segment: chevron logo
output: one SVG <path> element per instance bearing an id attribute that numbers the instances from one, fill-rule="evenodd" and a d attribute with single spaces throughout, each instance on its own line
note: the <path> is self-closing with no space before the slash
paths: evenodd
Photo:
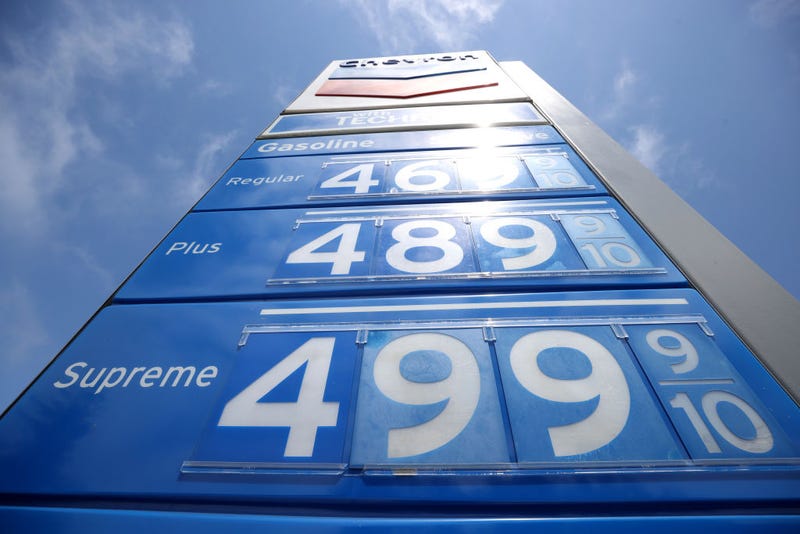
<path id="1" fill-rule="evenodd" d="M 437 94 L 468 90 L 499 85 L 498 81 L 492 78 L 485 65 L 472 55 L 460 56 L 437 56 L 409 59 L 367 60 L 354 60 L 341 63 L 316 92 L 316 96 L 359 97 L 406 99 Z"/>

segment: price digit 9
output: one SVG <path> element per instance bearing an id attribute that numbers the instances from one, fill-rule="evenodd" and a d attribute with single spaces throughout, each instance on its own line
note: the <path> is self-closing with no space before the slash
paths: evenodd
<path id="1" fill-rule="evenodd" d="M 472 352 L 462 341 L 440 333 L 415 333 L 395 339 L 382 348 L 376 357 L 373 373 L 376 386 L 387 397 L 396 402 L 414 406 L 435 404 L 446 400 L 447 404 L 441 413 L 432 419 L 416 426 L 389 429 L 387 457 L 394 458 L 412 456 L 422 454 L 443 446 L 460 434 L 472 418 L 477 406 L 480 395 L 480 378 L 478 365 Z M 408 380 L 401 374 L 400 367 L 402 359 L 414 351 L 438 351 L 450 360 L 451 370 L 449 376 L 437 382 L 416 382 Z"/>
<path id="2" fill-rule="evenodd" d="M 584 233 L 589 235 L 603 233 L 606 229 L 606 225 L 600 218 L 592 216 L 581 216 L 575 218 L 574 222 Z"/>
<path id="3" fill-rule="evenodd" d="M 690 372 L 697 367 L 699 360 L 697 350 L 687 338 L 681 334 L 672 330 L 664 329 L 657 329 L 649 331 L 646 335 L 646 341 L 649 347 L 659 354 L 673 358 L 679 358 L 684 357 L 683 361 L 679 361 L 671 364 L 672 371 L 676 374 L 681 374 Z M 663 338 L 671 338 L 677 340 L 678 347 L 667 347 L 662 344 Z"/>
<path id="4" fill-rule="evenodd" d="M 610 443 L 618 436 L 627 422 L 630 409 L 630 393 L 623 371 L 610 351 L 597 341 L 579 332 L 563 330 L 544 330 L 525 335 L 514 344 L 510 353 L 510 363 L 514 375 L 523 387 L 536 396 L 559 403 L 578 403 L 600 398 L 594 413 L 581 421 L 561 426 L 554 426 L 547 428 L 555 457 L 568 456 L 591 452 Z M 579 351 L 590 361 L 592 369 L 588 377 L 578 379 L 559 379 L 548 376 L 539 368 L 538 357 L 544 351 L 552 348 L 566 348 Z"/>
<path id="5" fill-rule="evenodd" d="M 462 174 L 462 177 L 475 183 L 478 190 L 494 190 L 499 189 L 514 182 L 519 177 L 519 170 L 516 160 L 509 158 L 493 158 L 477 159 L 459 160 L 459 168 Z"/>
<path id="6" fill-rule="evenodd" d="M 495 246 L 508 249 L 527 249 L 533 247 L 533 250 L 526 254 L 502 259 L 504 270 L 516 270 L 528 268 L 541 264 L 551 258 L 556 249 L 556 238 L 552 231 L 544 224 L 536 220 L 519 217 L 505 217 L 488 221 L 481 226 L 480 233 L 483 239 Z M 512 226 L 525 227 L 531 231 L 531 235 L 527 237 L 517 238 L 506 237 L 501 234 L 501 229 Z"/>

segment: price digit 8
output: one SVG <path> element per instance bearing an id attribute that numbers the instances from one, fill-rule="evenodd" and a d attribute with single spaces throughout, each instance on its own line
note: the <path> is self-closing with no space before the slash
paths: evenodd
<path id="1" fill-rule="evenodd" d="M 548 431 L 555 456 L 567 456 L 588 453 L 606 445 L 616 438 L 627 422 L 630 409 L 630 393 L 623 371 L 610 351 L 597 341 L 581 333 L 564 330 L 544 330 L 525 335 L 516 342 L 510 351 L 510 363 L 514 375 L 523 387 L 533 394 L 550 401 L 565 403 L 576 403 L 588 401 L 600 397 L 594 412 L 583 420 L 566 425 L 549 427 Z M 579 351 L 590 361 L 592 369 L 589 376 L 579 379 L 559 379 L 548 376 L 539 368 L 538 357 L 544 351 L 551 348 L 566 348 Z"/>
<path id="2" fill-rule="evenodd" d="M 447 404 L 441 413 L 432 419 L 416 426 L 389 429 L 387 457 L 394 458 L 412 456 L 429 452 L 446 444 L 458 435 L 467 425 L 475 412 L 480 395 L 480 378 L 478 365 L 472 352 L 462 341 L 440 333 L 415 333 L 395 339 L 382 348 L 376 357 L 373 373 L 376 386 L 387 397 L 396 402 L 417 406 L 435 404 L 446 400 Z M 451 370 L 449 376 L 437 382 L 412 382 L 401 375 L 400 366 L 402 359 L 414 351 L 438 351 L 450 360 Z"/>
<path id="3" fill-rule="evenodd" d="M 398 225 L 391 232 L 392 237 L 397 243 L 388 248 L 386 252 L 386 261 L 394 268 L 404 272 L 417 273 L 433 273 L 449 270 L 457 266 L 462 262 L 464 255 L 462 248 L 456 243 L 450 240 L 456 237 L 457 233 L 455 228 L 447 222 L 434 220 L 425 220 L 423 221 L 409 221 Z M 438 259 L 426 261 L 415 261 L 408 259 L 407 252 L 417 247 L 426 247 L 437 248 L 442 251 L 442 256 Z M 412 235 L 413 230 L 430 229 L 435 231 L 434 235 L 427 237 L 416 237 Z"/>

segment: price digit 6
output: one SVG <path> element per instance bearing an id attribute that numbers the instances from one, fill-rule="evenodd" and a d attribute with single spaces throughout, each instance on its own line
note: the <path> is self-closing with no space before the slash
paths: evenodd
<path id="1" fill-rule="evenodd" d="M 387 457 L 394 458 L 422 454 L 443 446 L 459 434 L 467 425 L 476 409 L 480 395 L 480 378 L 478 365 L 472 352 L 462 341 L 440 333 L 417 333 L 395 339 L 386 345 L 376 356 L 373 373 L 376 386 L 387 397 L 396 402 L 417 406 L 434 404 L 447 400 L 446 406 L 436 417 L 416 426 L 389 429 Z M 438 382 L 413 382 L 403 377 L 400 371 L 400 364 L 404 357 L 414 351 L 438 351 L 450 360 L 451 370 L 449 376 Z"/>
<path id="2" fill-rule="evenodd" d="M 523 336 L 513 346 L 510 353 L 510 363 L 515 377 L 529 392 L 547 400 L 564 403 L 584 402 L 599 397 L 599 401 L 594 412 L 583 420 L 566 425 L 549 427 L 548 431 L 555 456 L 567 456 L 591 452 L 611 442 L 623 429 L 627 421 L 630 408 L 630 394 L 624 374 L 613 355 L 599 342 L 581 333 L 563 330 L 544 330 Z M 567 348 L 577 350 L 587 357 L 591 364 L 592 370 L 590 375 L 584 378 L 571 380 L 557 379 L 544 374 L 538 364 L 538 355 L 549 348 Z"/>
<path id="3" fill-rule="evenodd" d="M 395 178 L 396 185 L 403 190 L 408 191 L 429 191 L 442 189 L 450 183 L 451 179 L 449 175 L 443 171 L 435 169 L 424 169 L 424 167 L 437 164 L 437 161 L 424 161 L 411 164 L 405 166 L 399 170 Z M 414 180 L 421 177 L 426 177 L 421 181 Z"/>

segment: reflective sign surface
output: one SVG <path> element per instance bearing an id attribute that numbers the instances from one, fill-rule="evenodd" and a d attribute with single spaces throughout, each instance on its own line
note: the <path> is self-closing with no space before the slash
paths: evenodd
<path id="1" fill-rule="evenodd" d="M 491 57 L 484 51 L 466 52 L 372 58 L 357 58 L 338 60 L 331 63 L 287 109 L 288 113 L 308 112 L 341 109 L 385 108 L 412 105 L 432 105 L 448 103 L 474 103 L 515 100 L 520 101 L 527 99 L 526 95 L 515 85 Z"/>
<path id="2" fill-rule="evenodd" d="M 625 286 L 684 284 L 683 277 L 616 203 L 599 197 L 580 201 L 533 201 L 445 204 L 306 210 L 279 210 L 190 213 L 116 294 L 116 300 L 152 300 L 172 298 L 251 296 L 323 292 L 367 292 L 375 289 L 430 288 L 532 287 Z"/>
<path id="3" fill-rule="evenodd" d="M 640 291 L 282 301 L 110 306 L 100 313 L 0 422 L 0 492 L 17 494 L 246 495 L 293 500 L 396 499 L 407 501 L 509 502 L 586 501 L 609 499 L 595 482 L 584 483 L 577 473 L 612 474 L 618 491 L 613 496 L 637 501 L 684 496 L 687 490 L 710 500 L 746 494 L 751 500 L 799 494 L 797 467 L 800 411 L 712 311 L 690 290 Z M 554 469 L 570 469 L 558 493 L 535 491 Z M 661 488 L 656 494 L 641 491 L 643 484 Z"/>
<path id="4" fill-rule="evenodd" d="M 393 203 L 423 199 L 432 201 L 477 199 L 534 198 L 596 195 L 605 193 L 605 189 L 581 159 L 566 144 L 539 147 L 411 152 L 247 159 L 237 161 L 195 207 L 195 211 L 269 207 L 302 207 L 312 205 L 331 205 L 377 203 Z"/>
<path id="5" fill-rule="evenodd" d="M 465 126 L 503 126 L 547 123 L 529 103 L 494 103 L 489 104 L 418 107 L 355 111 L 342 111 L 322 113 L 282 115 L 259 137 L 275 137 L 279 135 L 310 135 L 327 132 L 404 130 L 435 127 L 441 128 Z"/>
<path id="6" fill-rule="evenodd" d="M 466 128 L 451 130 L 439 130 L 305 137 L 259 140 L 255 141 L 243 155 L 243 159 L 303 155 L 360 153 L 383 152 L 388 151 L 451 148 L 492 148 L 500 146 L 546 145 L 565 142 L 551 126 L 520 126 L 518 127 Z"/>

